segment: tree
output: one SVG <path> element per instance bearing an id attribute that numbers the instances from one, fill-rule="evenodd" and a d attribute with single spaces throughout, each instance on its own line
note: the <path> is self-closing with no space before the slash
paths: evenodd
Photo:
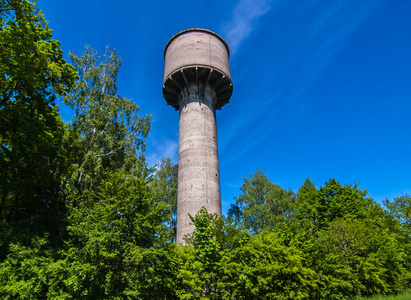
<path id="1" fill-rule="evenodd" d="M 221 229 L 221 223 L 222 217 L 214 214 L 208 214 L 206 208 L 202 207 L 198 213 L 191 219 L 195 226 L 193 233 L 186 241 L 189 246 L 184 247 L 183 255 L 183 259 L 180 263 L 180 269 L 178 278 L 184 289 L 183 292 L 188 296 L 187 300 L 193 297 L 208 298 L 219 298 L 220 292 L 217 285 L 219 280 L 218 268 L 222 253 L 222 249 L 219 241 L 217 232 Z"/>
<path id="2" fill-rule="evenodd" d="M 393 201 L 385 200 L 384 204 L 388 211 L 386 211 L 387 217 L 393 220 L 394 224 L 391 224 L 392 230 L 390 231 L 394 231 L 396 239 L 399 243 L 398 247 L 404 250 L 403 256 L 405 260 L 405 264 L 410 270 L 411 262 L 411 238 L 410 240 L 411 232 L 411 196 L 407 194 L 398 197 L 394 197 Z M 411 272 L 407 279 L 409 287 L 411 284 Z"/>
<path id="3" fill-rule="evenodd" d="M 382 294 L 398 293 L 406 290 L 409 273 L 405 260 L 404 248 L 398 241 L 394 232 L 390 232 L 387 228 L 378 228 L 375 224 L 375 220 L 366 219 L 360 220 L 350 220 L 338 219 L 331 222 L 327 228 L 321 231 L 313 242 L 311 266 L 319 275 L 322 287 L 318 298 L 343 299 L 352 299 L 354 294 L 358 297 Z"/>
<path id="4" fill-rule="evenodd" d="M 313 182 L 308 178 L 307 178 L 299 189 L 297 193 L 296 202 L 296 208 L 295 215 L 298 219 L 302 219 L 306 220 L 314 226 L 319 220 L 319 214 L 321 207 L 319 201 L 317 201 L 318 197 L 318 191 L 315 186 Z"/>
<path id="5" fill-rule="evenodd" d="M 52 249 L 45 239 L 37 239 L 31 247 L 12 245 L 10 255 L 0 267 L 0 296 L 27 299 L 37 298 L 42 299 L 58 297 L 62 299 L 121 299 L 126 298 L 149 299 L 175 299 L 174 284 L 176 278 L 174 262 L 166 249 L 155 248 L 158 231 L 164 221 L 164 204 L 155 202 L 144 178 L 136 178 L 122 171 L 117 172 L 109 172 L 99 186 L 89 190 L 84 190 L 77 200 L 81 205 L 70 208 L 69 224 L 68 229 L 70 235 L 62 249 Z"/>
<path id="6" fill-rule="evenodd" d="M 222 299 L 226 285 L 222 283 L 223 274 L 221 267 L 221 262 L 223 258 L 238 247 L 241 247 L 250 235 L 232 224 L 232 220 L 213 214 L 209 214 L 203 206 L 200 210 L 192 219 L 195 226 L 192 236 L 186 239 L 187 246 L 180 245 L 176 248 L 175 259 L 179 268 L 177 278 L 178 280 L 177 285 L 179 288 L 177 292 L 180 299 L 204 298 L 211 299 Z"/>
<path id="7" fill-rule="evenodd" d="M 142 286 L 143 278 L 147 279 L 151 271 L 144 262 L 146 255 L 152 263 L 164 255 L 151 248 L 159 244 L 159 232 L 163 232 L 167 205 L 162 202 L 157 202 L 148 185 L 148 170 L 144 159 L 145 140 L 150 128 L 151 116 L 138 116 L 139 107 L 131 100 L 117 95 L 117 76 L 121 62 L 116 52 L 108 48 L 102 58 L 92 48 L 87 47 L 81 57 L 70 54 L 72 62 L 79 74 L 75 86 L 64 98 L 64 102 L 72 107 L 75 113 L 68 131 L 73 144 L 74 159 L 67 176 L 62 178 L 67 199 L 66 203 L 69 213 L 68 231 L 69 235 L 61 260 L 66 264 L 67 275 L 72 283 L 66 287 L 69 294 L 75 298 L 88 297 L 93 299 L 122 297 L 147 293 L 158 289 L 160 285 L 149 280 Z M 142 280 L 136 284 L 132 278 Z M 150 274 L 155 278 L 159 277 L 155 274 Z M 139 272 L 145 270 L 145 275 Z M 168 282 L 165 277 L 164 283 Z"/>
<path id="8" fill-rule="evenodd" d="M 156 244 L 157 232 L 161 230 L 164 214 L 165 205 L 161 203 L 155 203 L 154 198 L 150 191 L 144 178 L 137 178 L 122 171 L 117 172 L 108 172 L 99 186 L 84 190 L 76 201 L 80 205 L 70 207 L 70 223 L 69 227 L 70 237 L 64 259 L 69 262 L 69 277 L 76 280 L 78 285 L 83 285 L 78 291 L 84 294 L 73 294 L 76 298 L 84 296 L 86 292 L 88 296 L 94 299 L 98 299 L 115 296 L 119 297 L 131 286 L 127 276 L 137 276 L 140 270 L 132 270 L 134 264 L 141 262 L 132 259 L 132 255 L 142 255 L 143 249 L 148 249 Z M 83 266 L 81 274 L 77 275 L 77 266 L 78 262 Z"/>
<path id="9" fill-rule="evenodd" d="M 97 54 L 90 47 L 82 57 L 71 55 L 80 74 L 75 86 L 63 99 L 76 111 L 72 124 L 63 128 L 57 153 L 59 166 L 63 166 L 56 175 L 56 182 L 61 184 L 54 189 L 63 205 L 65 233 L 64 242 L 57 246 L 51 244 L 46 237 L 31 236 L 32 244 L 10 243 L 9 255 L 0 266 L 0 295 L 5 298 L 12 297 L 24 299 L 34 297 L 38 298 L 85 299 L 153 298 L 172 299 L 174 295 L 175 269 L 173 260 L 164 249 L 159 249 L 159 232 L 164 232 L 167 204 L 156 199 L 148 185 L 148 172 L 144 160 L 144 142 L 149 130 L 151 116 L 139 117 L 137 113 L 139 109 L 133 101 L 117 96 L 116 91 L 116 78 L 120 62 L 115 52 L 108 50 L 101 63 Z"/>
<path id="10" fill-rule="evenodd" d="M 46 238 L 37 238 L 29 245 L 10 244 L 10 252 L 6 260 L 0 264 L 0 297 L 3 299 L 45 299 L 54 298 L 65 299 L 69 298 L 64 289 L 64 268 L 58 263 L 56 263 L 52 248 L 49 242 Z"/>
<path id="11" fill-rule="evenodd" d="M 278 235 L 268 230 L 252 236 L 244 242 L 241 246 L 234 249 L 223 256 L 220 263 L 220 274 L 221 299 L 309 299 L 310 295 L 314 294 L 318 287 L 318 283 L 315 277 L 315 272 L 303 264 L 303 253 L 293 246 L 285 246 Z"/>
<path id="12" fill-rule="evenodd" d="M 405 230 L 410 234 L 411 234 L 411 196 L 407 194 L 406 194 L 399 197 L 395 197 L 392 202 L 387 199 L 384 202 L 384 204 L 387 208 L 390 214 L 391 215 L 397 220 L 398 220 Z"/>
<path id="13" fill-rule="evenodd" d="M 65 158 L 61 157 L 62 141 L 64 133 L 64 125 L 57 112 L 54 102 L 57 94 L 63 95 L 72 85 L 77 73 L 63 58 L 59 42 L 52 38 L 52 33 L 41 11 L 32 3 L 28 1 L 1 0 L 0 5 L 0 168 L 0 233 L 0 261 L 5 258 L 10 242 L 18 242 L 27 245 L 37 236 L 43 236 L 46 232 L 50 239 L 60 240 L 62 225 L 60 221 L 64 211 L 64 205 L 58 196 L 60 187 L 59 175 L 68 167 Z"/>
<path id="14" fill-rule="evenodd" d="M 167 241 L 175 242 L 176 234 L 177 212 L 177 201 L 178 179 L 178 164 L 173 164 L 170 158 L 166 159 L 162 159 L 160 164 L 157 168 L 150 186 L 154 194 L 158 195 L 160 201 L 164 203 L 168 206 L 166 219 L 167 219 L 166 224 L 169 230 Z"/>
<path id="15" fill-rule="evenodd" d="M 232 227 L 228 221 L 223 217 L 207 214 L 206 208 L 202 208 L 192 220 L 196 226 L 192 236 L 188 241 L 188 246 L 180 246 L 179 261 L 178 286 L 183 288 L 177 292 L 181 299 L 203 298 L 212 299 L 250 299 L 254 297 L 261 299 L 308 299 L 312 293 L 317 290 L 317 282 L 314 271 L 303 265 L 303 253 L 294 246 L 285 246 L 280 236 L 269 230 L 251 236 L 237 227 Z"/>
<path id="16" fill-rule="evenodd" d="M 391 219 L 372 198 L 366 198 L 367 192 L 360 189 L 357 184 L 341 186 L 334 178 L 330 180 L 317 190 L 312 182 L 308 178 L 298 191 L 295 218 L 291 224 L 280 233 L 287 238 L 287 245 L 295 245 L 304 252 L 307 266 L 316 271 L 321 288 L 315 296 L 320 299 L 352 299 L 354 294 L 358 297 L 374 294 L 399 293 L 405 289 L 409 275 L 407 271 L 407 248 L 402 241 L 396 225 Z"/>
<path id="17" fill-rule="evenodd" d="M 328 224 L 334 220 L 342 218 L 348 220 L 352 220 L 365 217 L 375 204 L 372 198 L 366 198 L 367 191 L 362 191 L 358 184 L 352 185 L 347 184 L 343 186 L 338 183 L 335 179 L 331 179 L 322 187 L 317 191 L 315 187 L 308 178 L 300 189 L 297 197 L 296 208 L 296 218 L 307 220 L 317 228 L 326 228 Z"/>
<path id="18" fill-rule="evenodd" d="M 264 229 L 270 228 L 281 222 L 287 222 L 293 214 L 294 206 L 294 193 L 290 190 L 286 190 L 270 181 L 262 170 L 256 170 L 255 174 L 251 174 L 249 178 L 244 178 L 244 182 L 241 188 L 241 193 L 237 199 L 235 205 L 232 205 L 229 211 L 229 215 L 254 233 L 260 232 Z"/>
<path id="19" fill-rule="evenodd" d="M 0 83 L 1 91 L 0 107 L 2 108 L 19 103 L 39 109 L 52 103 L 55 99 L 55 92 L 62 94 L 73 84 L 75 77 L 75 70 L 63 59 L 59 41 L 52 40 L 52 31 L 49 27 L 42 13 L 32 2 L 25 0 L 0 0 L 0 54 Z"/>
<path id="20" fill-rule="evenodd" d="M 117 77 L 121 62 L 116 52 L 108 48 L 102 58 L 91 47 L 87 47 L 81 58 L 73 53 L 69 53 L 74 67 L 80 75 L 74 87 L 64 98 L 64 103 L 70 106 L 76 112 L 70 125 L 70 132 L 80 140 L 77 149 L 79 153 L 77 161 L 72 165 L 70 178 L 67 178 L 68 188 L 72 193 L 97 186 L 106 170 L 118 170 L 123 169 L 136 176 L 141 175 L 146 176 L 148 171 L 145 164 L 144 152 L 145 148 L 145 139 L 148 134 L 152 117 L 148 115 L 141 117 L 137 114 L 140 109 L 131 99 L 120 97 L 117 93 Z"/>

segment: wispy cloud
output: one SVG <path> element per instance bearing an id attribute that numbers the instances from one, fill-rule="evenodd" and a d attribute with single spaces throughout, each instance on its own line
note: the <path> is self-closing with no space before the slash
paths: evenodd
<path id="1" fill-rule="evenodd" d="M 296 121 L 306 105 L 303 95 L 309 87 L 313 85 L 328 66 L 338 51 L 343 47 L 350 37 L 369 17 L 381 4 L 384 0 L 376 1 L 371 4 L 355 5 L 353 1 L 347 3 L 342 0 L 322 6 L 318 3 L 308 8 L 311 13 L 307 16 L 307 7 L 301 7 L 293 8 L 291 2 L 275 13 L 280 16 L 279 21 L 282 25 L 281 31 L 274 30 L 266 33 L 271 43 L 265 47 L 258 47 L 258 50 L 249 48 L 248 59 L 242 66 L 241 70 L 249 75 L 257 72 L 253 69 L 257 64 L 260 72 L 268 72 L 269 76 L 264 76 L 253 88 L 253 93 L 247 93 L 248 97 L 244 97 L 248 103 L 251 98 L 258 99 L 258 105 L 243 105 L 236 114 L 241 117 L 232 119 L 222 131 L 222 151 L 226 150 L 225 144 L 232 145 L 231 140 L 241 135 L 241 145 L 231 152 L 227 164 L 234 162 L 257 145 L 264 143 L 279 127 Z M 240 3 L 233 14 L 232 24 L 238 24 L 232 28 L 232 35 L 227 35 L 226 39 L 238 47 L 241 43 L 253 29 L 253 20 L 267 12 L 270 8 L 270 3 L 266 1 L 259 1 L 265 5 L 255 7 L 246 0 Z M 242 21 L 238 10 L 246 11 L 245 2 L 250 10 L 259 12 L 250 12 L 249 17 Z M 278 59 L 264 60 L 265 64 L 261 64 L 262 57 L 266 57 L 266 52 Z M 240 35 L 241 28 L 245 28 Z"/>
<path id="2" fill-rule="evenodd" d="M 147 155 L 146 160 L 149 166 L 155 166 L 155 165 L 160 163 L 162 158 L 167 158 L 169 157 L 173 162 L 177 162 L 178 154 L 178 142 L 173 140 L 164 140 L 161 144 L 152 142 L 152 144 L 155 144 L 153 148 L 147 151 Z"/>
<path id="3" fill-rule="evenodd" d="M 271 0 L 241 0 L 238 4 L 233 10 L 231 20 L 223 25 L 223 32 L 226 40 L 229 45 L 232 54 L 234 54 L 240 45 L 243 40 L 248 37 L 253 30 L 257 20 L 269 11 L 271 7 Z"/>

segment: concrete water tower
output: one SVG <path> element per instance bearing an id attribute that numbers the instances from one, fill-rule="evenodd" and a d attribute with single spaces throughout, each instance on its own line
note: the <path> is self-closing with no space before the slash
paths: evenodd
<path id="1" fill-rule="evenodd" d="M 183 243 L 183 237 L 193 232 L 194 227 L 188 215 L 194 216 L 202 206 L 206 207 L 209 213 L 221 214 L 220 182 L 218 152 L 216 122 L 216 111 L 229 102 L 233 89 L 230 75 L 229 62 L 229 49 L 227 43 L 217 34 L 208 30 L 196 28 L 180 31 L 168 41 L 164 53 L 165 65 L 163 87 L 163 96 L 169 105 L 180 111 L 179 124 L 178 188 L 177 215 L 177 243 Z"/>

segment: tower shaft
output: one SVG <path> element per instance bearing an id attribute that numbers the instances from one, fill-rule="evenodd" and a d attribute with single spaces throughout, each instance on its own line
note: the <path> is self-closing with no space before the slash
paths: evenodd
<path id="1" fill-rule="evenodd" d="M 190 216 L 194 217 L 203 205 L 210 213 L 216 213 L 221 215 L 221 203 L 217 136 L 215 110 L 214 108 L 217 100 L 215 91 L 208 85 L 201 82 L 193 82 L 183 89 L 179 96 L 180 114 L 179 124 L 178 193 L 177 222 L 177 243 L 182 243 L 185 235 L 191 233 L 194 229 Z"/>

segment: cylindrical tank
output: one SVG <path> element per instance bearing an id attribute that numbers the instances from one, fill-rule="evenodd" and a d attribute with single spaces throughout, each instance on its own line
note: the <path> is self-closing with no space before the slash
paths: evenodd
<path id="1" fill-rule="evenodd" d="M 163 88 L 163 95 L 169 105 L 180 111 L 179 128 L 178 188 L 177 213 L 177 243 L 184 243 L 183 237 L 192 233 L 194 226 L 189 215 L 194 216 L 202 206 L 206 207 L 209 213 L 221 214 L 220 178 L 219 169 L 217 135 L 215 111 L 220 108 L 229 101 L 233 88 L 230 76 L 229 61 L 229 50 L 225 41 L 216 33 L 203 29 L 194 28 L 182 31 L 173 36 L 167 44 L 165 50 L 165 64 Z"/>
<path id="2" fill-rule="evenodd" d="M 182 31 L 173 36 L 167 44 L 165 50 L 164 55 L 165 61 L 164 80 L 178 70 L 192 66 L 202 66 L 218 70 L 226 76 L 230 77 L 229 60 L 229 52 L 227 44 L 220 36 L 213 32 L 208 30 L 195 28 Z"/>
<path id="3" fill-rule="evenodd" d="M 224 40 L 217 34 L 205 29 L 194 28 L 180 31 L 170 39 L 165 48 L 164 55 L 165 63 L 163 87 L 163 95 L 167 102 L 177 110 L 179 109 L 178 96 L 182 89 L 191 82 L 207 82 L 216 92 L 217 96 L 217 100 L 215 109 L 219 109 L 229 101 L 233 90 L 230 73 L 229 62 L 229 51 L 228 46 Z"/>

